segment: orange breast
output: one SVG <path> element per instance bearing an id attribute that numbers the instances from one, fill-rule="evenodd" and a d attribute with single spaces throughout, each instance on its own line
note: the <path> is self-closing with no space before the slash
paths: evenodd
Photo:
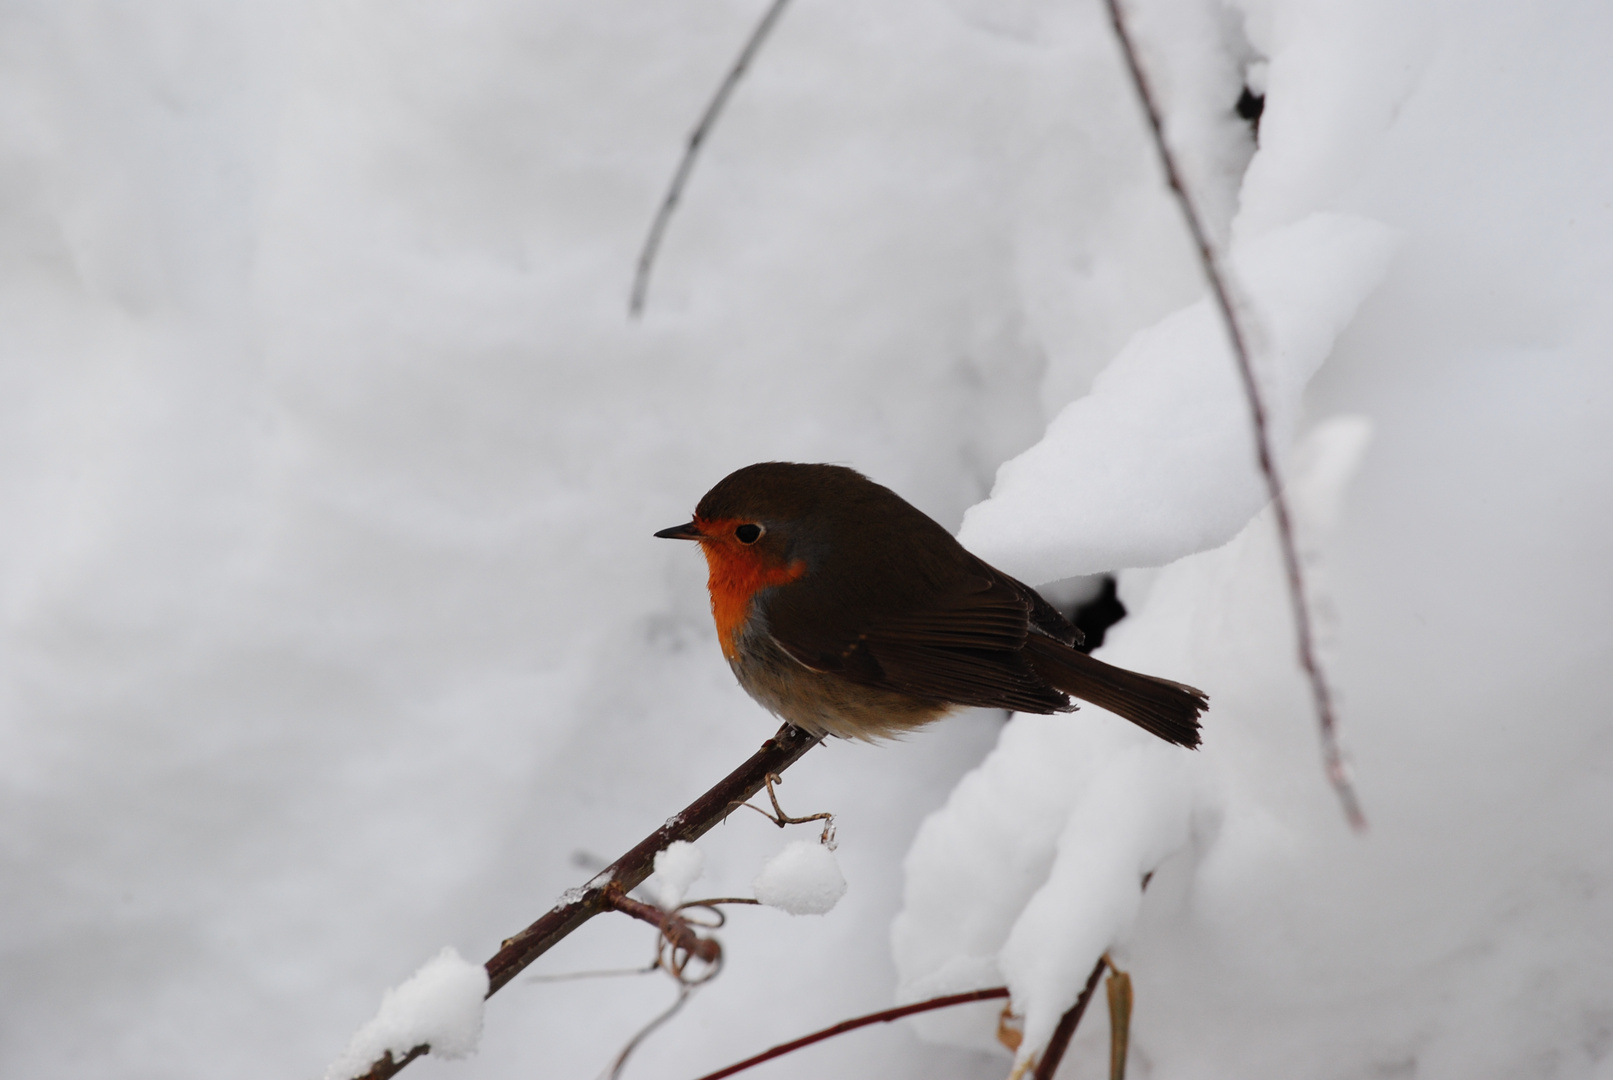
<path id="1" fill-rule="evenodd" d="M 806 564 L 798 560 L 787 565 L 768 565 L 753 551 L 718 541 L 706 541 L 701 544 L 708 563 L 709 573 L 708 581 L 714 618 L 724 656 L 732 660 L 736 657 L 737 640 L 750 617 L 753 598 L 757 592 L 765 588 L 797 580 L 806 572 Z"/>

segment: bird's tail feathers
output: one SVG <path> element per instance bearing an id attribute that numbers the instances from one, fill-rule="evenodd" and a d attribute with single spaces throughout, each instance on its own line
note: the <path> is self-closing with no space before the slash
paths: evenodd
<path id="1" fill-rule="evenodd" d="M 1036 673 L 1057 689 L 1123 717 L 1164 740 L 1190 748 L 1200 745 L 1199 715 L 1208 708 L 1207 695 L 1194 687 L 1112 666 L 1053 639 L 1032 634 L 1026 648 Z"/>

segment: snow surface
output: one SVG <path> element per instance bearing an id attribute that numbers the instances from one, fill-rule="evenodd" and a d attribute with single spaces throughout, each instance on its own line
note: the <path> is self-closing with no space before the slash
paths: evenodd
<path id="1" fill-rule="evenodd" d="M 1062 1013 L 1073 1004 L 1093 965 L 1113 945 L 1128 945 L 1147 878 L 1188 845 L 1196 824 L 1227 817 L 1227 794 L 1244 786 L 1223 782 L 1225 752 L 1218 739 L 1199 753 L 1187 754 L 1092 706 L 1089 724 L 1060 723 L 1057 717 L 1019 716 L 1006 728 L 995 751 L 955 789 L 946 807 L 926 820 L 906 860 L 907 902 L 892 931 L 903 999 L 917 1000 L 1007 981 L 1024 1024 L 1023 1057 L 1045 1044 Z M 1269 511 L 1223 547 L 1178 561 L 1161 574 L 1140 604 L 1127 576 L 1127 603 L 1134 611 L 1100 654 L 1116 663 L 1180 672 L 1202 664 L 1203 645 L 1184 633 L 1212 590 L 1224 597 L 1231 582 L 1246 609 L 1264 608 L 1265 621 L 1239 628 L 1235 644 L 1266 659 L 1292 648 Z M 1369 426 L 1359 417 L 1340 417 L 1318 426 L 1298 449 L 1291 483 L 1296 522 L 1313 547 L 1326 536 L 1370 438 Z M 996 1010 L 977 1007 L 973 1024 L 929 1016 L 916 1021 L 932 1038 L 985 1049 L 995 1042 Z M 1199 685 L 1229 686 L 1244 671 L 1224 660 L 1219 671 L 1191 676 Z M 1237 721 L 1237 702 L 1213 701 L 1218 725 Z M 1218 634 L 1203 635 L 1213 650 Z"/>
<path id="2" fill-rule="evenodd" d="M 702 874 L 704 867 L 704 854 L 692 843 L 685 841 L 674 841 L 671 845 L 656 854 L 653 862 L 654 872 L 644 887 L 655 897 L 655 901 L 664 911 L 673 911 L 685 900 L 690 887 Z"/>
<path id="3" fill-rule="evenodd" d="M 429 1045 L 433 1056 L 450 1059 L 463 1058 L 475 1053 L 482 1033 L 484 1000 L 490 983 L 484 966 L 466 961 L 451 947 L 446 947 L 405 982 L 385 992 L 379 1012 L 355 1033 L 343 1052 L 326 1068 L 325 1080 L 344 1080 L 369 1073 L 371 1065 L 389 1051 L 398 1060 L 418 1045 Z"/>
<path id="4" fill-rule="evenodd" d="M 1157 566 L 1229 540 L 1268 499 L 1268 486 L 1257 466 L 1247 400 L 1219 313 L 1205 299 L 1138 334 L 1095 381 L 1090 393 L 1062 410 L 1038 444 L 1001 467 L 990 499 L 969 510 L 959 536 L 968 547 L 1009 572 L 1038 583 L 1127 566 Z M 1317 213 L 1233 250 L 1228 271 L 1248 321 L 1272 446 L 1285 449 L 1291 441 L 1304 389 L 1363 300 L 1385 273 L 1394 244 L 1390 230 L 1372 221 Z"/>
<path id="5" fill-rule="evenodd" d="M 698 165 L 638 325 L 624 317 L 634 255 L 691 124 L 760 11 L 757 2 L 527 0 L 19 4 L 0 8 L 0 1075 L 310 1077 L 437 942 L 481 958 L 753 752 L 775 725 L 736 688 L 714 641 L 698 553 L 653 538 L 731 468 L 761 459 L 845 461 L 896 488 L 951 528 L 1119 356 L 1180 325 L 1204 289 L 1097 3 L 987 0 L 791 5 Z M 849 892 L 820 920 L 732 912 L 722 971 L 627 1066 L 642 1080 L 695 1076 L 811 1029 L 889 1005 L 901 981 L 1007 977 L 1043 1026 L 1105 938 L 1136 981 L 1132 1075 L 1145 1078 L 1613 1076 L 1612 742 L 1602 684 L 1612 664 L 1613 148 L 1605 133 L 1613 12 L 1603 0 L 1137 0 L 1137 25 L 1214 232 L 1245 251 L 1325 221 L 1378 222 L 1398 246 L 1293 267 L 1321 368 L 1286 392 L 1327 650 L 1371 832 L 1351 836 L 1324 782 L 1270 539 L 1238 473 L 1179 506 L 1083 504 L 1065 493 L 1162 483 L 1155 445 L 1076 449 L 1062 420 L 1010 515 L 1010 482 L 970 519 L 1040 581 L 1117 567 L 1130 616 L 1112 631 L 1106 657 L 1205 687 L 1212 699 L 1203 752 L 1164 756 L 1096 709 L 1050 719 L 967 713 L 893 746 L 816 748 L 787 773 L 786 807 L 835 812 Z M 593 1076 L 669 998 L 664 978 L 511 985 L 491 1000 L 481 1050 L 467 1063 L 416 1062 L 409 1076 Z M 880 1028 L 769 1064 L 774 1077 L 1001 1078 L 1009 1061 L 964 1009 Z M 653 930 L 606 916 L 540 961 L 544 973 L 643 965 Z M 777 836 L 748 811 L 700 841 L 713 894 L 743 893 Z M 1245 71 L 1265 72 L 1260 144 L 1228 113 Z M 1103 1075 L 1104 1025 L 1088 1018 L 1064 1073 Z M 941 806 L 970 846 L 939 854 L 919 825 Z M 1144 419 L 1106 389 L 1081 425 Z M 996 775 L 1041 777 L 989 803 Z M 1182 365 L 1214 355 L 1202 335 L 1183 342 Z"/>
<path id="6" fill-rule="evenodd" d="M 792 842 L 765 862 L 753 883 L 754 896 L 763 904 L 783 910 L 793 915 L 823 915 L 832 910 L 847 891 L 847 883 L 833 852 L 827 845 L 815 840 L 798 840 Z"/>

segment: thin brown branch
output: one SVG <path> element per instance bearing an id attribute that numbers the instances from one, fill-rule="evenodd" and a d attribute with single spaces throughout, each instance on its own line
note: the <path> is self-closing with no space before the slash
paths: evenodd
<path id="1" fill-rule="evenodd" d="M 856 1029 L 878 1023 L 887 1023 L 910 1015 L 977 1001 L 1006 998 L 1009 992 L 1005 986 L 939 997 L 916 1003 L 884 1010 L 847 1020 L 789 1042 L 774 1047 L 752 1057 L 702 1076 L 697 1080 L 721 1080 L 769 1060 L 782 1056 L 804 1047 Z"/>
<path id="2" fill-rule="evenodd" d="M 553 946 L 597 914 L 618 907 L 627 894 L 651 874 L 655 855 L 677 840 L 694 841 L 727 817 L 736 803 L 743 803 L 763 788 L 767 776 L 785 770 L 821 740 L 786 724 L 742 765 L 583 886 L 566 892 L 560 904 L 507 941 L 485 965 L 489 976 L 489 998 Z M 388 1052 L 363 1075 L 361 1080 L 386 1080 L 430 1048 L 418 1045 L 397 1061 Z"/>
<path id="3" fill-rule="evenodd" d="M 1107 965 L 1107 955 L 1099 959 L 1077 1000 L 1061 1018 L 1039 1059 L 1033 1074 L 1034 1080 L 1052 1080 L 1086 1009 L 1094 993 L 1099 980 Z"/>
<path id="4" fill-rule="evenodd" d="M 1121 0 L 1106 0 L 1110 17 L 1132 79 L 1147 114 L 1150 127 L 1169 184 L 1183 212 L 1231 344 L 1250 410 L 1258 460 L 1272 502 L 1295 623 L 1299 662 L 1309 681 L 1318 721 L 1326 772 L 1351 826 L 1359 832 L 1368 824 L 1355 793 L 1340 745 L 1333 697 L 1315 646 L 1313 621 L 1289 508 L 1271 446 L 1268 419 L 1238 309 L 1220 259 L 1191 198 L 1165 136 L 1162 115 L 1126 24 Z"/>
<path id="5" fill-rule="evenodd" d="M 746 905 L 760 905 L 760 901 L 754 898 L 740 897 L 716 897 L 685 901 L 678 906 L 680 911 L 691 908 L 709 908 L 716 910 L 717 906 L 725 904 Z"/>
<path id="6" fill-rule="evenodd" d="M 788 0 L 773 0 L 727 73 L 686 142 L 685 148 L 667 191 L 656 213 L 638 259 L 629 304 L 629 317 L 638 318 L 642 313 L 646 299 L 650 276 L 666 229 L 687 183 L 700 150 L 714 127 L 729 99 L 787 5 Z"/>
<path id="7" fill-rule="evenodd" d="M 693 928 L 689 921 L 676 912 L 668 912 L 658 907 L 635 900 L 613 889 L 607 892 L 607 901 L 612 908 L 657 927 L 664 942 L 671 950 L 671 955 L 662 961 L 671 973 L 682 982 L 684 969 L 688 959 L 695 958 L 710 966 L 720 965 L 722 958 L 721 944 L 714 938 L 701 937 Z"/>
<path id="8" fill-rule="evenodd" d="M 630 968 L 594 969 L 569 972 L 539 974 L 526 976 L 523 982 L 530 984 L 555 983 L 596 979 L 647 975 L 659 970 L 659 964 L 653 963 L 645 966 Z"/>
<path id="9" fill-rule="evenodd" d="M 672 1005 L 650 1021 L 636 1033 L 622 1049 L 614 1060 L 608 1072 L 608 1080 L 618 1080 L 629 1058 L 645 1039 L 679 1012 L 697 987 L 697 984 L 681 983 L 679 987 L 679 995 Z"/>
<path id="10" fill-rule="evenodd" d="M 390 1051 L 385 1051 L 380 1059 L 373 1063 L 371 1069 L 354 1080 L 387 1080 L 417 1058 L 429 1052 L 429 1045 L 420 1045 L 410 1049 L 404 1057 L 395 1061 Z"/>

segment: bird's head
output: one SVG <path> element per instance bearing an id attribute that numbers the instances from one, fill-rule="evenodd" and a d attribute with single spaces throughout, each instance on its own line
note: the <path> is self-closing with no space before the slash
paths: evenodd
<path id="1" fill-rule="evenodd" d="M 713 613 L 725 655 L 734 658 L 738 638 L 754 612 L 754 598 L 764 590 L 786 585 L 810 574 L 829 541 L 845 491 L 870 482 L 853 470 L 839 466 L 771 462 L 748 466 L 725 477 L 700 500 L 692 521 L 654 533 L 659 537 L 698 541 L 707 560 Z"/>

